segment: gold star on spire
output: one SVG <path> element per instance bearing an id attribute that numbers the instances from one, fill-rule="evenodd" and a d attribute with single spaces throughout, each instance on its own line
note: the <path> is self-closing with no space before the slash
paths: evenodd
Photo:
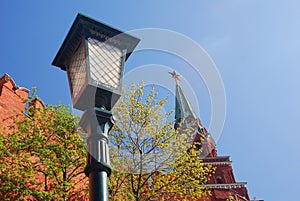
<path id="1" fill-rule="evenodd" d="M 177 71 L 172 71 L 174 72 L 169 72 L 170 75 L 171 73 L 172 79 L 173 77 L 177 85 L 180 79 L 180 75 L 175 72 Z"/>

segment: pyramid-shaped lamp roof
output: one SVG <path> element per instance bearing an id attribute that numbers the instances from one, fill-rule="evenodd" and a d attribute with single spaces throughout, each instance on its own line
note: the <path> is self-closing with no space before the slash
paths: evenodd
<path id="1" fill-rule="evenodd" d="M 78 14 L 69 31 L 63 43 L 53 61 L 52 65 L 59 67 L 63 70 L 67 71 L 72 99 L 73 107 L 80 110 L 85 110 L 94 107 L 94 106 L 109 109 L 114 105 L 120 96 L 125 61 L 127 60 L 139 42 L 140 40 L 137 38 L 105 24 L 80 14 Z"/>

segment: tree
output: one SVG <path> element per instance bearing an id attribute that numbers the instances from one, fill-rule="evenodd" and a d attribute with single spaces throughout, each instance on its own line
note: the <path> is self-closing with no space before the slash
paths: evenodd
<path id="1" fill-rule="evenodd" d="M 235 197 L 233 197 L 232 195 L 230 196 L 225 200 L 228 201 L 241 201 L 241 200 Z"/>
<path id="2" fill-rule="evenodd" d="M 16 113 L 16 115 L 10 118 L 14 122 L 6 129 L 5 133 L 0 134 L 0 194 L 1 200 L 87 200 L 87 179 L 83 172 L 85 165 L 86 151 L 85 146 L 78 134 L 78 129 L 77 124 L 78 118 L 71 114 L 68 107 L 61 105 L 56 106 L 52 105 L 45 107 L 38 106 L 39 98 L 29 99 L 30 106 L 26 109 L 26 113 Z"/>
<path id="3" fill-rule="evenodd" d="M 114 108 L 115 119 L 116 123 L 109 135 L 111 162 L 114 170 L 109 180 L 109 190 L 110 200 L 132 200 L 139 201 L 162 200 L 195 200 L 206 196 L 210 193 L 204 186 L 213 171 L 212 166 L 204 166 L 202 162 L 199 158 L 200 150 L 195 149 L 189 142 L 188 133 L 191 131 L 188 129 L 180 131 L 173 129 L 174 120 L 171 120 L 173 112 L 164 112 L 164 107 L 167 101 L 167 97 L 163 98 L 159 98 L 153 86 L 148 95 L 145 95 L 145 91 L 143 83 L 137 85 L 133 84 L 130 90 L 121 97 L 121 99 Z"/>

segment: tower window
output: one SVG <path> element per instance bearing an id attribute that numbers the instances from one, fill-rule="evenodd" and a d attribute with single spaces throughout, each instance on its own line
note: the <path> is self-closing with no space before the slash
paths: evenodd
<path id="1" fill-rule="evenodd" d="M 224 183 L 222 177 L 218 176 L 217 178 L 216 176 L 216 180 L 218 184 L 220 184 Z"/>

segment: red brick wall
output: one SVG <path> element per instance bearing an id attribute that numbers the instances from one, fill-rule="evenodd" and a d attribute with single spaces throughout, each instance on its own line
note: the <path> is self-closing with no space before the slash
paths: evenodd
<path id="1" fill-rule="evenodd" d="M 18 87 L 9 75 L 6 74 L 0 78 L 0 126 L 5 127 L 11 123 L 7 120 L 6 119 L 11 116 L 15 115 L 17 113 L 21 113 L 24 111 L 26 103 L 25 102 L 28 96 L 28 94 L 29 90 L 22 88 Z"/>
<path id="2" fill-rule="evenodd" d="M 21 87 L 18 87 L 13 80 L 8 74 L 4 74 L 0 79 L 0 134 L 6 134 L 10 131 L 3 130 L 14 123 L 8 118 L 16 115 L 17 114 L 21 114 L 23 118 L 25 115 L 24 110 L 25 112 L 26 103 L 28 96 L 29 90 Z M 28 104 L 30 105 L 35 105 L 35 107 L 45 107 L 44 103 L 40 99 L 35 99 Z M 84 179 L 81 184 L 74 187 L 74 189 L 79 189 L 83 186 L 88 186 L 88 179 Z M 44 181 L 44 175 L 37 173 L 36 178 L 37 181 Z M 82 196 L 82 198 L 85 194 L 83 191 L 81 195 L 80 193 L 77 197 Z M 81 177 L 86 177 L 83 173 L 82 176 L 78 176 L 78 180 Z M 79 199 L 75 198 L 72 200 L 86 200 L 84 199 Z M 29 195 L 28 200 L 31 200 Z M 51 186 L 51 184 L 53 183 L 49 182 Z"/>

